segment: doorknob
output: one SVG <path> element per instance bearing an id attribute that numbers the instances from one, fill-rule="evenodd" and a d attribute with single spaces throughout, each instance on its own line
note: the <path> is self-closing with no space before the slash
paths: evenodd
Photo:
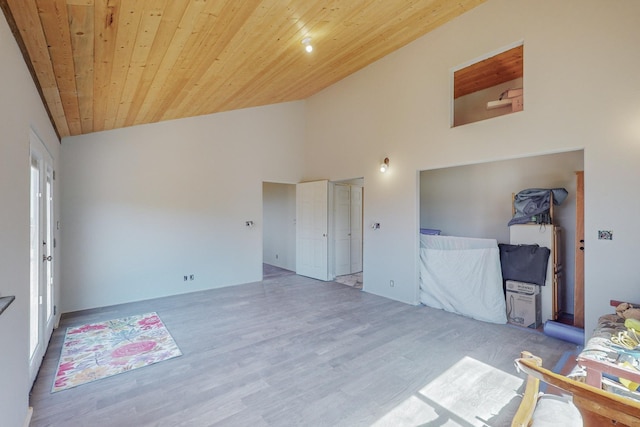
<path id="1" fill-rule="evenodd" d="M 46 261 L 52 261 L 52 257 L 50 254 L 49 256 L 43 255 L 43 262 Z"/>

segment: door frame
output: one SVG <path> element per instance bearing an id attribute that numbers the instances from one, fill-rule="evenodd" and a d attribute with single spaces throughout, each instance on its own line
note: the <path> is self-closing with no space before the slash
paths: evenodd
<path id="1" fill-rule="evenodd" d="M 361 189 L 363 196 L 364 194 L 364 177 L 355 178 L 337 181 L 330 181 L 329 204 L 329 230 L 331 230 L 330 236 L 329 253 L 329 280 L 335 280 L 337 276 L 335 267 L 336 263 L 335 238 L 336 238 L 334 220 L 334 197 L 333 193 L 336 185 L 346 185 L 350 186 L 350 192 L 352 187 L 357 187 Z M 363 244 L 364 230 L 363 218 L 361 216 L 360 220 L 360 228 L 359 235 L 361 248 L 359 252 L 360 260 L 359 264 L 362 266 L 361 272 L 363 270 L 364 262 L 363 264 L 364 250 Z M 361 199 L 361 215 L 364 213 L 364 196 Z M 352 273 L 350 274 L 356 273 L 351 266 Z M 353 252 L 350 248 L 350 254 Z"/>
<path id="2" fill-rule="evenodd" d="M 330 253 L 331 277 L 335 279 L 336 276 L 351 274 L 351 185 L 343 183 L 332 183 L 333 190 L 332 193 L 333 205 L 330 211 L 330 215 L 332 219 L 331 247 L 334 249 Z M 340 203 L 338 197 L 341 191 L 347 191 L 347 207 L 344 212 L 345 203 Z M 347 264 L 346 269 L 342 267 Z"/>
<path id="3" fill-rule="evenodd" d="M 576 171 L 576 217 L 575 252 L 574 261 L 575 265 L 574 270 L 574 302 L 573 325 L 579 328 L 584 328 L 584 251 L 585 247 L 584 224 L 584 171 Z"/>
<path id="4" fill-rule="evenodd" d="M 332 280 L 341 275 L 345 275 L 357 273 L 362 271 L 363 259 L 363 223 L 362 214 L 364 207 L 364 201 L 363 197 L 364 189 L 364 180 L 361 178 L 344 181 L 330 182 L 333 195 L 330 197 L 334 205 L 330 207 L 330 231 L 330 246 L 329 255 L 330 277 Z M 349 230 L 348 234 L 349 246 L 347 251 L 349 258 L 349 265 L 347 274 L 338 270 L 340 251 L 338 247 L 342 237 L 338 235 L 339 230 L 337 229 L 339 220 L 335 217 L 339 214 L 336 204 L 336 187 L 348 187 L 349 197 L 349 209 L 347 221 L 349 222 Z M 354 215 L 353 209 L 354 207 L 353 199 L 354 189 L 358 189 L 360 196 L 359 200 L 358 221 L 353 221 Z M 354 263 L 354 252 L 358 252 L 357 253 L 358 260 Z M 354 251 L 354 243 L 358 246 L 358 250 Z"/>
<path id="5" fill-rule="evenodd" d="M 335 280 L 336 276 L 335 265 L 335 228 L 334 205 L 334 189 L 336 185 L 346 185 L 359 187 L 364 194 L 364 177 L 345 180 L 335 181 L 321 180 L 296 184 L 296 273 L 302 275 L 325 281 Z M 324 258 L 322 267 L 314 272 L 309 271 L 302 260 L 304 252 L 302 248 L 303 241 L 308 238 L 302 235 L 303 226 L 306 220 L 302 216 L 304 211 L 301 209 L 303 192 L 300 190 L 305 187 L 315 186 L 317 190 L 322 189 L 324 202 L 323 217 L 320 221 L 322 224 L 320 233 L 316 230 L 317 238 L 322 235 L 323 240 L 322 245 L 316 244 L 316 253 L 322 253 Z M 360 224 L 360 246 L 363 238 L 363 222 L 361 217 Z M 359 252 L 361 266 L 364 256 L 362 246 Z M 361 215 L 364 210 L 364 199 L 361 197 Z"/>

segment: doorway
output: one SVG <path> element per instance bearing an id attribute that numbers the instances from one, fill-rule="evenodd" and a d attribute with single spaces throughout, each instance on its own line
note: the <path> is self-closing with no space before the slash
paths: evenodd
<path id="1" fill-rule="evenodd" d="M 333 248 L 332 255 L 333 275 L 337 282 L 361 289 L 363 285 L 362 271 L 363 267 L 363 222 L 362 218 L 363 210 L 363 179 L 358 179 L 333 183 L 333 194 L 332 213 L 333 231 L 332 236 Z"/>
<path id="2" fill-rule="evenodd" d="M 306 212 L 312 212 L 310 220 L 314 222 L 320 221 L 323 225 L 315 230 L 327 245 L 307 244 L 308 248 L 315 249 L 303 251 L 307 258 L 312 255 L 320 260 L 307 260 L 307 264 L 314 267 L 314 271 L 308 271 L 305 275 L 323 280 L 335 280 L 337 276 L 354 283 L 344 283 L 352 286 L 358 282 L 362 287 L 363 252 L 362 225 L 364 182 L 363 177 L 349 180 L 332 182 L 320 181 L 313 183 L 295 184 L 263 182 L 263 277 L 297 270 L 298 254 L 299 237 L 297 228 L 303 225 L 298 217 Z M 298 209 L 297 191 L 300 195 L 306 194 L 305 188 L 309 190 L 309 196 L 315 207 L 311 209 Z M 355 274 L 359 277 L 345 277 Z M 316 211 L 325 212 L 320 215 Z"/>
<path id="3" fill-rule="evenodd" d="M 53 182 L 54 178 L 53 159 L 42 142 L 34 132 L 30 130 L 30 278 L 29 301 L 29 365 L 30 381 L 34 381 L 45 353 L 46 347 L 53 330 L 55 310 L 54 301 L 55 292 L 54 279 L 55 260 L 54 255 L 55 242 L 54 237 L 54 203 Z"/>
<path id="4" fill-rule="evenodd" d="M 262 193 L 263 212 L 262 216 L 263 228 L 263 279 L 266 275 L 270 276 L 281 270 L 295 272 L 296 240 L 296 184 L 263 182 Z"/>
<path id="5" fill-rule="evenodd" d="M 494 238 L 500 243 L 507 243 L 511 241 L 508 223 L 512 216 L 512 194 L 528 188 L 565 188 L 570 194 L 562 204 L 555 207 L 554 223 L 562 228 L 559 256 L 562 267 L 559 308 L 563 315 L 574 315 L 574 279 L 576 272 L 574 263 L 576 226 L 576 200 L 577 194 L 575 172 L 584 169 L 584 150 L 570 151 L 434 169 L 420 172 L 420 227 L 440 230 L 445 235 L 482 238 Z"/>

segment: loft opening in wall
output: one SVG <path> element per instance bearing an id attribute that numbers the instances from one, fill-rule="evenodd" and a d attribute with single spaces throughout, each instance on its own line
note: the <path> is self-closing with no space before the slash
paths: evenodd
<path id="1" fill-rule="evenodd" d="M 474 60 L 453 70 L 453 112 L 452 123 L 453 127 L 475 122 L 524 110 L 523 95 L 523 55 L 524 47 L 522 41 L 508 48 L 497 53 L 493 53 L 489 56 Z"/>

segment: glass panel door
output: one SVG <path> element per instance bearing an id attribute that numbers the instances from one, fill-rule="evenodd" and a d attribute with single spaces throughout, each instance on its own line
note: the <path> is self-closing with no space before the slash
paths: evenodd
<path id="1" fill-rule="evenodd" d="M 34 381 L 43 358 L 48 342 L 53 330 L 55 310 L 54 261 L 54 223 L 53 162 L 51 157 L 44 145 L 34 132 L 30 132 L 30 139 L 31 154 L 30 159 L 30 285 L 29 308 L 29 368 L 31 381 Z"/>
<path id="2" fill-rule="evenodd" d="M 30 212 L 30 307 L 30 316 L 29 329 L 30 333 L 29 348 L 30 359 L 34 358 L 40 339 L 39 312 L 40 300 L 40 198 L 40 183 L 39 160 L 32 155 L 31 161 Z"/>
<path id="3" fill-rule="evenodd" d="M 53 250 L 55 247 L 53 218 L 53 172 L 50 166 L 46 169 L 45 182 L 45 196 L 44 200 L 45 208 L 45 216 L 44 220 L 45 224 L 45 239 L 43 243 L 45 279 L 46 307 L 46 321 L 47 325 L 52 322 L 52 317 L 54 313 L 53 284 Z"/>

